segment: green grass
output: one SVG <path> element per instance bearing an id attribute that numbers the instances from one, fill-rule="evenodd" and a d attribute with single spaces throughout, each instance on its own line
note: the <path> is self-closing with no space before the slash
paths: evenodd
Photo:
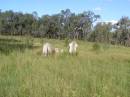
<path id="1" fill-rule="evenodd" d="M 42 43 L 48 41 L 52 43 L 57 47 L 66 49 L 64 40 L 46 39 L 34 39 L 32 48 L 26 46 L 25 39 L 24 37 L 10 37 L 12 38 L 0 36 L 0 93 L 0 97 L 130 97 L 130 48 L 119 46 L 114 46 L 110 45 L 107 49 L 104 49 L 104 44 L 100 44 L 102 49 L 98 51 L 93 50 L 93 43 L 78 41 L 79 46 L 78 51 L 78 56 L 72 56 L 66 53 L 62 55 L 60 55 L 45 57 L 42 54 Z M 9 53 L 4 53 L 7 52 Z"/>

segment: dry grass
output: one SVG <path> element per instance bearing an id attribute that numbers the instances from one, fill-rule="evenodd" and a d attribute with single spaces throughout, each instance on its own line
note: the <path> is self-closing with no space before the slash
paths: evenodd
<path id="1" fill-rule="evenodd" d="M 34 48 L 25 48 L 22 52 L 16 49 L 12 51 L 7 54 L 1 53 L 0 56 L 0 97 L 130 97 L 130 48 L 120 47 L 122 46 L 116 47 L 110 45 L 108 49 L 104 49 L 97 51 L 92 50 L 93 44 L 88 42 L 78 41 L 79 45 L 78 52 L 78 56 L 70 56 L 69 54 L 65 53 L 61 55 L 55 56 L 44 57 L 41 53 L 42 47 L 42 43 L 48 41 L 52 43 L 57 47 L 67 49 L 64 45 L 64 40 L 58 41 L 60 40 L 48 39 L 50 40 L 44 39 L 34 39 L 33 44 Z M 14 37 L 12 39 L 20 39 Z M 102 48 L 104 44 L 100 44 Z M 22 37 L 22 42 L 24 42 Z"/>

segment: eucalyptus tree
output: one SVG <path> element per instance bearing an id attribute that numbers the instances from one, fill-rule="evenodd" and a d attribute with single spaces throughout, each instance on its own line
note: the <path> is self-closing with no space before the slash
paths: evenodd
<path id="1" fill-rule="evenodd" d="M 39 19 L 38 14 L 35 10 L 32 14 L 33 18 L 32 29 L 33 32 L 37 32 L 39 29 Z"/>
<path id="2" fill-rule="evenodd" d="M 80 18 L 79 23 L 77 27 L 84 29 L 82 30 L 83 32 L 83 39 L 85 39 L 86 41 L 88 34 L 88 33 L 92 31 L 93 23 L 96 21 L 98 21 L 96 20 L 100 18 L 100 15 L 96 15 L 94 12 L 90 11 L 86 11 L 78 15 Z"/>
<path id="3" fill-rule="evenodd" d="M 118 42 L 119 43 L 123 45 L 125 45 L 130 46 L 129 41 L 130 43 L 130 19 L 127 17 L 122 17 L 114 27 L 116 29 L 114 35 L 115 33 L 116 39 Z"/>
<path id="4" fill-rule="evenodd" d="M 70 9 L 65 9 L 67 10 L 62 10 L 60 14 L 61 15 L 60 18 L 60 23 L 62 28 L 62 32 L 63 30 L 65 34 L 66 32 L 67 36 L 70 31 L 70 23 L 71 23 L 70 19 L 72 15 L 72 11 L 71 13 Z"/>
<path id="5" fill-rule="evenodd" d="M 93 31 L 90 36 L 89 39 L 92 41 L 104 42 L 109 43 L 112 37 L 111 34 L 112 28 L 112 24 L 110 23 L 100 22 L 98 23 L 94 26 Z"/>

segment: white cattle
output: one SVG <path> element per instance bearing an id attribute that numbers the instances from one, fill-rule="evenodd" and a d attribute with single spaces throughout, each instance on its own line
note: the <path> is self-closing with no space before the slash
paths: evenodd
<path id="1" fill-rule="evenodd" d="M 55 49 L 53 47 L 50 43 L 45 43 L 43 46 L 43 53 L 46 57 L 47 56 L 51 54 L 55 53 Z"/>
<path id="2" fill-rule="evenodd" d="M 73 42 L 69 43 L 69 53 L 72 54 L 76 54 L 77 53 L 76 48 L 77 50 L 78 44 L 77 45 L 76 41 L 71 41 Z"/>
<path id="3" fill-rule="evenodd" d="M 63 49 L 55 48 L 49 43 L 45 43 L 43 46 L 43 54 L 46 56 L 50 55 L 55 54 L 63 53 L 65 51 Z"/>
<path id="4" fill-rule="evenodd" d="M 58 48 L 54 48 L 55 52 L 55 53 L 59 53 L 60 51 L 60 49 Z"/>

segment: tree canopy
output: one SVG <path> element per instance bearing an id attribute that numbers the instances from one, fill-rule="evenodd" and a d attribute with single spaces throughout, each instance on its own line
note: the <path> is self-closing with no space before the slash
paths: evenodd
<path id="1" fill-rule="evenodd" d="M 65 9 L 67 10 L 61 10 L 61 12 L 56 14 L 50 15 L 44 15 L 40 17 L 38 15 L 36 11 L 32 13 L 29 13 L 15 12 L 11 10 L 7 11 L 4 11 L 4 12 L 0 10 L 0 34 L 3 35 L 30 35 L 36 37 L 42 37 L 53 38 L 62 39 L 66 38 L 75 39 L 81 39 L 83 40 L 103 42 L 117 44 L 121 44 L 126 46 L 130 46 L 130 21 L 129 17 L 123 16 L 125 17 L 121 17 L 121 19 L 116 24 L 101 22 L 97 23 L 94 27 L 93 25 L 97 20 L 101 18 L 101 16 L 91 11 L 85 11 L 81 13 L 77 14 L 76 14 L 69 9 Z"/>

